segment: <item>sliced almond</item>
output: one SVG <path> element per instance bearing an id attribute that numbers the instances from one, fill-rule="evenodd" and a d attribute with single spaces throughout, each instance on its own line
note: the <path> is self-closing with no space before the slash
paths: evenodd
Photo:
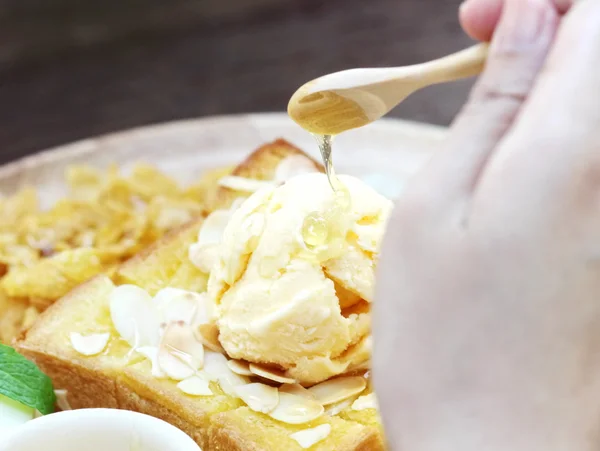
<path id="1" fill-rule="evenodd" d="M 216 324 L 202 324 L 198 325 L 195 329 L 195 335 L 198 341 L 200 341 L 207 348 L 215 352 L 219 353 L 224 354 L 225 352 L 220 343 L 219 338 L 219 330 Z"/>
<path id="2" fill-rule="evenodd" d="M 159 333 L 160 325 L 160 315 L 153 302 L 152 298 L 145 290 L 133 285 L 123 285 L 114 289 L 110 296 L 110 314 L 115 328 L 121 337 L 133 348 L 143 346 L 157 346 L 160 339 Z"/>
<path id="3" fill-rule="evenodd" d="M 186 379 L 192 376 L 195 372 L 201 368 L 204 362 L 204 349 L 202 344 L 196 340 L 191 326 L 179 321 L 178 323 L 171 323 L 165 330 L 158 352 L 158 362 L 161 368 L 171 379 L 178 380 Z"/>
<path id="4" fill-rule="evenodd" d="M 158 362 L 158 351 L 159 351 L 158 347 L 147 346 L 145 347 L 141 347 L 136 349 L 136 351 L 145 357 L 150 361 L 152 366 L 151 373 L 153 377 L 160 378 L 164 378 L 166 375 L 162 370 Z"/>
<path id="5" fill-rule="evenodd" d="M 316 396 L 306 388 L 299 384 L 285 384 L 279 387 L 279 392 L 287 393 L 307 398 L 307 399 L 316 400 Z"/>
<path id="6" fill-rule="evenodd" d="M 56 389 L 54 391 L 56 399 L 56 405 L 61 411 L 65 411 L 72 410 L 72 408 L 68 400 L 68 391 L 65 389 Z"/>
<path id="7" fill-rule="evenodd" d="M 371 393 L 360 397 L 352 404 L 352 409 L 358 411 L 369 409 L 378 409 L 378 405 L 375 393 Z"/>
<path id="8" fill-rule="evenodd" d="M 323 440 L 328 437 L 331 431 L 331 424 L 323 424 L 313 428 L 304 430 L 291 434 L 290 437 L 296 441 L 302 448 L 307 449 L 313 446 L 317 443 Z"/>
<path id="9" fill-rule="evenodd" d="M 85 356 L 91 356 L 99 354 L 105 349 L 110 337 L 110 333 L 102 333 L 87 335 L 83 335 L 76 332 L 70 333 L 70 340 L 73 347 L 77 352 Z"/>
<path id="10" fill-rule="evenodd" d="M 250 371 L 248 362 L 237 360 L 228 360 L 227 364 L 231 370 L 236 374 L 243 376 L 253 376 L 254 374 Z"/>
<path id="11" fill-rule="evenodd" d="M 188 324 L 192 322 L 199 302 L 200 294 L 180 289 L 167 287 L 159 291 L 154 297 L 153 301 L 162 316 L 163 321 L 167 323 L 182 321 Z"/>
<path id="12" fill-rule="evenodd" d="M 166 348 L 161 346 L 158 351 L 157 360 L 161 371 L 162 371 L 171 379 L 181 381 L 193 376 L 195 374 L 195 370 L 179 358 L 174 355 Z"/>
<path id="13" fill-rule="evenodd" d="M 249 369 L 252 373 L 265 379 L 284 384 L 295 384 L 297 381 L 288 377 L 281 371 L 272 368 L 252 363 L 249 365 Z"/>
<path id="14" fill-rule="evenodd" d="M 240 385 L 235 388 L 237 395 L 247 404 L 249 408 L 257 412 L 264 413 L 268 413 L 272 411 L 277 407 L 279 400 L 279 393 L 276 387 L 272 387 L 261 383 L 253 383 L 245 385 Z"/>
<path id="15" fill-rule="evenodd" d="M 267 187 L 271 187 L 275 184 L 273 182 L 254 179 L 237 176 L 225 176 L 219 179 L 218 185 L 224 187 L 229 188 L 236 191 L 252 193 L 256 192 L 263 188 Z"/>
<path id="16" fill-rule="evenodd" d="M 330 416 L 334 416 L 337 415 L 344 410 L 351 407 L 356 398 L 352 397 L 343 401 L 327 406 L 325 413 L 326 414 Z"/>
<path id="17" fill-rule="evenodd" d="M 274 419 L 289 424 L 303 424 L 314 420 L 323 414 L 324 410 L 323 406 L 317 402 L 303 397 L 287 393 L 279 393 L 279 402 L 276 408 L 267 415 Z"/>
<path id="18" fill-rule="evenodd" d="M 205 354 L 205 359 L 203 371 L 211 380 L 218 382 L 222 390 L 227 394 L 234 397 L 238 397 L 235 387 L 248 384 L 250 379 L 236 374 L 228 367 L 227 358 L 222 354 L 216 352 L 208 351 Z"/>
<path id="19" fill-rule="evenodd" d="M 363 377 L 368 378 L 368 369 L 369 371 L 371 367 L 372 369 L 372 364 L 371 360 L 367 360 L 365 361 L 355 365 L 350 365 L 348 368 L 348 373 L 353 372 L 357 372 L 366 371 L 365 376 Z"/>
<path id="20" fill-rule="evenodd" d="M 325 406 L 339 402 L 359 394 L 365 390 L 367 384 L 364 377 L 356 376 L 351 377 L 341 377 L 329 380 L 326 381 L 309 388 L 309 391 L 315 395 L 318 402 Z"/>
<path id="21" fill-rule="evenodd" d="M 209 396 L 214 395 L 209 386 L 209 381 L 201 378 L 197 376 L 192 376 L 178 383 L 177 386 L 183 393 L 193 396 Z"/>
<path id="22" fill-rule="evenodd" d="M 204 348 L 201 342 L 197 340 L 191 326 L 182 322 L 177 322 L 169 324 L 166 328 L 161 342 L 161 347 L 165 347 L 169 352 L 187 364 L 195 371 L 203 367 L 204 359 Z"/>

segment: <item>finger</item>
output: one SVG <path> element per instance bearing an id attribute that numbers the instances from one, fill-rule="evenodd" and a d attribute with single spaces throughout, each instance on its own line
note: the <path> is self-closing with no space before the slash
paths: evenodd
<path id="1" fill-rule="evenodd" d="M 428 195 L 439 195 L 439 203 L 453 207 L 449 199 L 463 202 L 470 197 L 482 168 L 497 144 L 511 126 L 531 88 L 547 56 L 558 26 L 558 14 L 550 0 L 505 0 L 502 16 L 490 48 L 490 53 L 484 72 L 472 92 L 469 100 L 452 126 L 446 145 L 447 149 L 433 160 L 417 183 L 436 182 L 435 188 L 427 187 Z"/>
<path id="2" fill-rule="evenodd" d="M 497 26 L 501 16 L 504 0 L 467 0 L 461 6 L 459 12 L 459 17 L 461 25 L 467 34 L 471 37 L 476 40 L 487 42 L 491 40 L 493 33 Z"/>
<path id="3" fill-rule="evenodd" d="M 467 34 L 474 39 L 485 42 L 490 41 L 499 22 L 501 16 L 504 0 L 467 0 L 460 6 L 459 17 L 461 25 Z M 554 0 L 554 3 L 559 13 L 564 14 L 572 5 L 574 0 Z"/>
<path id="4" fill-rule="evenodd" d="M 589 212 L 598 211 L 598 187 L 600 183 L 600 43 L 600 3 L 596 0 L 585 0 L 577 3 L 564 20 L 555 45 L 536 84 L 517 122 L 489 163 L 484 172 L 480 189 L 481 193 L 512 197 L 525 210 L 534 205 L 548 214 L 566 209 L 584 208 Z"/>

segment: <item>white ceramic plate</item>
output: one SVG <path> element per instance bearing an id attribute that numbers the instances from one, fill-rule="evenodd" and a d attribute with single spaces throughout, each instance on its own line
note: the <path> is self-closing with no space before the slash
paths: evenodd
<path id="1" fill-rule="evenodd" d="M 211 117 L 149 126 L 90 139 L 48 150 L 30 157 L 0 167 L 0 192 L 8 194 L 25 185 L 38 187 L 43 205 L 49 205 L 65 194 L 63 176 L 66 167 L 72 164 L 89 164 L 100 168 L 115 162 L 126 170 L 136 162 L 145 161 L 174 176 L 183 183 L 194 181 L 203 170 L 221 165 L 238 163 L 258 146 L 278 138 L 284 138 L 318 158 L 318 150 L 313 138 L 281 113 L 267 113 L 246 115 Z M 334 161 L 338 172 L 364 176 L 378 185 L 382 176 L 399 181 L 416 171 L 429 157 L 445 134 L 445 129 L 435 126 L 388 119 L 357 130 L 348 132 L 336 138 L 334 145 Z"/>
<path id="2" fill-rule="evenodd" d="M 105 409 L 82 409 L 62 412 L 37 418 L 16 429 L 7 437 L 0 437 L 0 451 L 169 451 L 201 451 L 194 441 L 182 431 L 160 419 L 130 411 Z"/>

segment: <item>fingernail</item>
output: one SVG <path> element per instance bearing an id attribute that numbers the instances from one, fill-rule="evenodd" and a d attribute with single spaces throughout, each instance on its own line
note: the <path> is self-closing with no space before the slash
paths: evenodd
<path id="1" fill-rule="evenodd" d="M 464 0 L 459 7 L 459 14 L 461 15 L 465 14 L 468 9 L 473 2 L 472 0 Z"/>

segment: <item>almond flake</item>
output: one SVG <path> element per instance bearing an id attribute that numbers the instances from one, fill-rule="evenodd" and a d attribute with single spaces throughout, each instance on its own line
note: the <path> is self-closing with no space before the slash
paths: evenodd
<path id="1" fill-rule="evenodd" d="M 231 370 L 232 371 L 236 374 L 243 376 L 253 376 L 254 374 L 249 370 L 249 366 L 248 362 L 237 360 L 228 360 L 227 364 Z"/>
<path id="2" fill-rule="evenodd" d="M 247 404 L 249 408 L 257 412 L 264 413 L 268 413 L 272 411 L 277 407 L 279 400 L 279 393 L 276 387 L 272 387 L 261 383 L 251 383 L 251 384 L 236 386 L 235 390 L 238 396 Z"/>
<path id="3" fill-rule="evenodd" d="M 353 397 L 334 404 L 329 405 L 325 411 L 325 415 L 326 414 L 330 416 L 334 416 L 337 415 L 344 410 L 345 410 L 350 407 L 355 400 L 355 398 Z"/>
<path id="4" fill-rule="evenodd" d="M 154 304 L 151 296 L 144 290 L 134 285 L 123 285 L 114 289 L 110 296 L 110 314 L 115 328 L 119 334 L 131 347 L 148 346 L 157 346 L 160 340 L 159 332 L 160 326 L 160 316 Z"/>
<path id="5" fill-rule="evenodd" d="M 314 420 L 323 414 L 324 410 L 323 406 L 317 402 L 303 397 L 287 393 L 279 393 L 279 402 L 276 408 L 267 415 L 274 419 L 289 424 L 303 424 Z"/>
<path id="6" fill-rule="evenodd" d="M 145 357 L 150 361 L 152 366 L 151 373 L 153 377 L 158 378 L 164 378 L 165 375 L 160 366 L 158 362 L 158 354 L 159 350 L 158 347 L 148 346 L 144 346 L 146 347 L 141 347 L 136 349 L 136 353 L 137 352 Z"/>
<path id="7" fill-rule="evenodd" d="M 102 333 L 87 335 L 85 336 L 76 332 L 70 333 L 70 340 L 73 347 L 77 352 L 85 356 L 91 356 L 99 354 L 105 349 L 110 337 L 110 333 Z"/>
<path id="8" fill-rule="evenodd" d="M 368 378 L 368 376 L 366 375 L 372 366 L 372 364 L 371 360 L 367 360 L 363 362 L 356 365 L 352 365 L 348 367 L 348 372 L 357 372 L 366 371 L 365 376 L 363 377 Z"/>
<path id="9" fill-rule="evenodd" d="M 179 358 L 174 355 L 166 348 L 161 346 L 159 349 L 157 359 L 161 370 L 171 379 L 179 381 L 187 379 L 195 374 L 195 370 Z"/>
<path id="10" fill-rule="evenodd" d="M 203 367 L 204 359 L 204 348 L 201 342 L 196 339 L 191 326 L 182 322 L 176 322 L 167 326 L 161 341 L 161 347 L 166 347 L 170 353 L 177 357 L 190 366 L 193 370 L 198 370 Z"/>
<path id="11" fill-rule="evenodd" d="M 286 377 L 284 373 L 275 369 L 252 363 L 249 364 L 249 369 L 252 373 L 265 379 L 284 384 L 295 384 L 297 380 Z"/>
<path id="12" fill-rule="evenodd" d="M 237 176 L 224 176 L 218 181 L 219 186 L 225 187 L 236 191 L 252 193 L 256 192 L 263 188 L 268 187 L 272 187 L 275 183 L 268 181 L 260 180 L 248 178 Z"/>
<path id="13" fill-rule="evenodd" d="M 227 394 L 234 397 L 238 397 L 235 387 L 248 384 L 250 379 L 236 374 L 228 367 L 227 358 L 222 354 L 216 352 L 208 351 L 205 354 L 205 359 L 203 371 L 211 380 L 218 382 L 222 390 Z"/>
<path id="14" fill-rule="evenodd" d="M 361 393 L 366 387 L 366 380 L 360 376 L 355 376 L 351 377 L 341 377 L 329 380 L 308 388 L 316 397 L 319 402 L 325 406 L 339 402 Z"/>
<path id="15" fill-rule="evenodd" d="M 182 322 L 172 323 L 166 328 L 159 348 L 158 357 L 158 361 L 161 368 L 170 378 L 177 380 L 182 380 L 192 376 L 195 372 L 201 368 L 204 362 L 204 349 L 202 344 L 196 340 L 192 328 L 188 325 Z"/>
<path id="16" fill-rule="evenodd" d="M 193 396 L 209 396 L 214 395 L 209 386 L 209 381 L 201 378 L 197 376 L 192 376 L 178 383 L 177 386 L 183 393 Z"/>
<path id="17" fill-rule="evenodd" d="M 161 313 L 163 321 L 168 324 L 180 321 L 190 324 L 194 316 L 199 302 L 200 294 L 180 289 L 167 287 L 159 291 L 155 296 L 153 300 L 159 312 Z"/>
<path id="18" fill-rule="evenodd" d="M 377 400 L 374 393 L 372 393 L 359 397 L 352 405 L 352 409 L 358 411 L 369 409 L 378 409 Z"/>
<path id="19" fill-rule="evenodd" d="M 316 396 L 306 388 L 299 384 L 285 384 L 279 387 L 279 392 L 287 393 L 307 398 L 307 399 L 316 400 Z"/>
<path id="20" fill-rule="evenodd" d="M 64 411 L 73 410 L 68 400 L 68 391 L 65 389 L 56 389 L 54 391 L 56 398 L 56 404 L 58 408 L 62 411 Z"/>
<path id="21" fill-rule="evenodd" d="M 328 437 L 331 431 L 331 424 L 323 424 L 313 428 L 304 430 L 291 434 L 290 437 L 296 441 L 301 447 L 305 449 L 309 448 Z"/>

